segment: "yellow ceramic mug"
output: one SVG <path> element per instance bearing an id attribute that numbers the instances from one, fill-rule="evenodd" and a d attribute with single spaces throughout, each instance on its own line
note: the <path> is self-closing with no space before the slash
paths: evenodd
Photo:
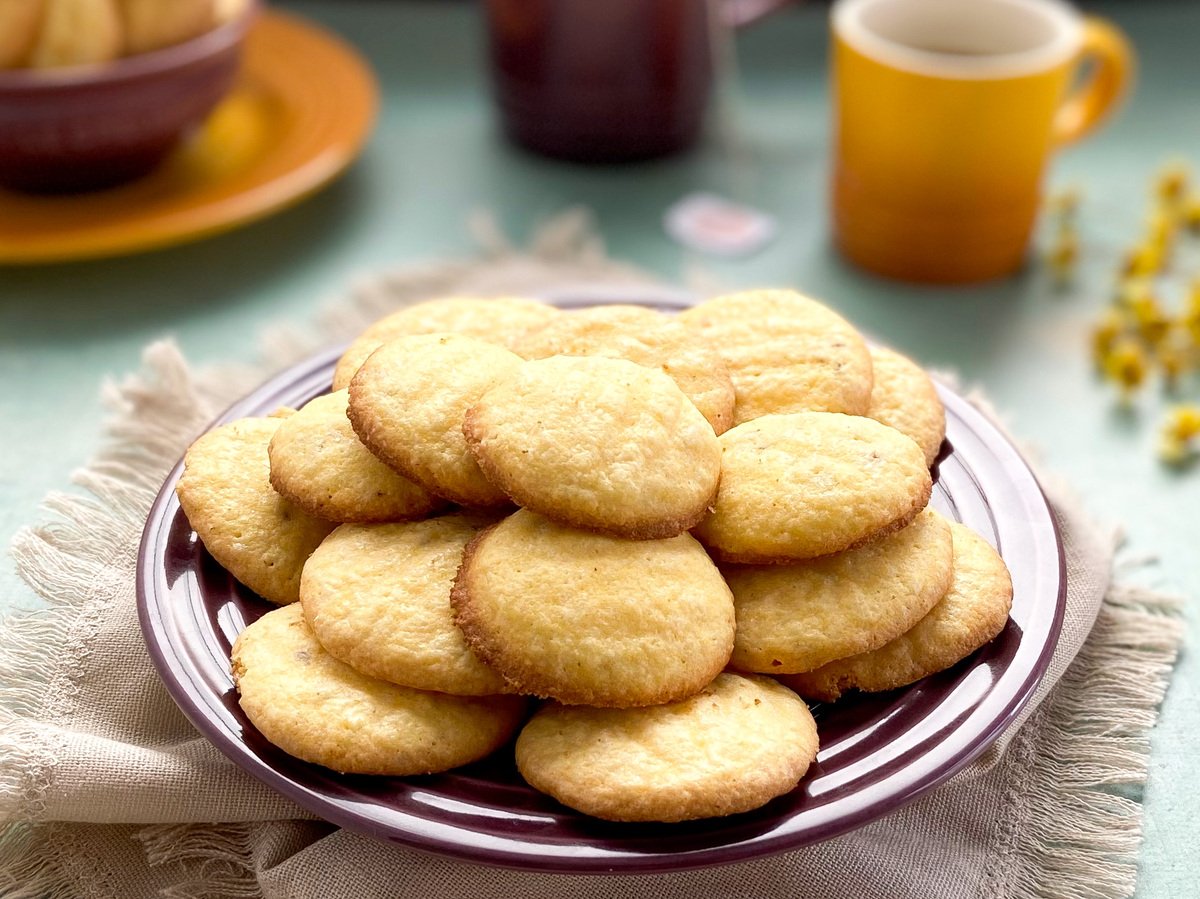
<path id="1" fill-rule="evenodd" d="M 907 280 L 953 283 L 979 281 L 1010 273 L 1020 266 L 1040 200 L 1041 178 L 1051 150 L 1088 134 L 1111 110 L 1129 82 L 1133 61 L 1129 44 L 1110 23 L 1080 15 L 1059 0 L 837 0 L 832 9 L 835 134 L 832 200 L 835 240 L 846 257 L 877 273 Z M 1087 62 L 1082 83 L 1073 83 Z"/>

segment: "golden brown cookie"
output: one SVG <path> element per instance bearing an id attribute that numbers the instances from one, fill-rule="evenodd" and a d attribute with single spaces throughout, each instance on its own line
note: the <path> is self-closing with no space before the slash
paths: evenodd
<path id="1" fill-rule="evenodd" d="M 702 519 L 714 495 L 720 473 L 720 449 L 712 427 L 667 374 L 628 361 L 595 356 L 556 356 L 526 363 L 481 396 L 466 414 L 463 429 L 472 452 L 489 479 L 520 505 L 567 524 L 638 539 L 660 538 L 680 533 Z"/>
<path id="2" fill-rule="evenodd" d="M 280 425 L 269 443 L 270 483 L 279 493 L 313 515 L 333 522 L 378 522 L 407 520 L 424 517 L 446 502 L 399 474 L 373 455 L 356 436 L 347 417 L 348 393 L 342 390 L 312 400 Z"/>
<path id="3" fill-rule="evenodd" d="M 789 290 L 753 290 L 716 297 L 681 313 L 679 319 L 708 338 L 725 359 L 736 390 L 735 425 L 767 414 L 818 411 L 864 414 L 869 407 L 873 380 L 870 354 L 863 338 L 846 320 L 819 302 Z"/>
<path id="4" fill-rule="evenodd" d="M 477 659 L 452 619 L 450 592 L 466 545 L 479 530 L 465 515 L 451 514 L 423 521 L 338 527 L 315 551 L 305 567 L 299 594 L 308 624 L 328 653 L 364 674 L 414 688 L 463 695 L 488 695 L 507 691 L 504 679 Z"/>
<path id="5" fill-rule="evenodd" d="M 206 549 L 229 573 L 264 598 L 278 604 L 292 603 L 298 598 L 301 569 L 311 553 L 335 525 L 312 516 L 276 492 L 270 484 L 268 445 L 285 418 L 270 417 L 239 420 L 212 430 L 197 439 L 184 456 L 184 471 L 175 488 L 181 507 Z"/>
<path id="6" fill-rule="evenodd" d="M 808 671 L 831 661 L 879 647 L 908 630 L 947 593 L 954 567 L 950 525 L 942 516 L 928 507 L 908 526 L 882 538 L 843 552 L 783 565 L 729 567 L 723 570 L 735 600 L 737 628 L 731 665 L 739 670 L 776 674 Z"/>
<path id="7" fill-rule="evenodd" d="M 508 741 L 523 719 L 525 700 L 514 696 L 462 697 L 410 689 L 363 675 L 329 655 L 314 638 L 298 604 L 269 612 L 243 630 L 232 647 L 231 669 L 243 711 L 267 740 L 292 756 L 345 773 L 403 776 L 443 771 L 483 758 Z"/>
<path id="8" fill-rule="evenodd" d="M 517 767 L 530 785 L 582 813 L 609 820 L 674 822 L 750 811 L 795 788 L 819 750 L 817 728 L 808 707 L 798 696 L 768 678 L 721 674 L 698 694 L 669 704 L 633 709 L 600 709 L 547 705 L 532 718 L 519 735 L 516 748 Z"/>
<path id="9" fill-rule="evenodd" d="M 951 523 L 954 552 L 954 576 L 947 595 L 911 629 L 878 649 L 833 662 L 810 672 L 782 678 L 783 682 L 805 696 L 832 702 L 851 689 L 874 692 L 898 688 L 950 667 L 996 637 L 1004 628 L 1012 602 L 1012 583 L 1006 564 L 986 541 L 961 523 Z"/>
<path id="10" fill-rule="evenodd" d="M 922 452 L 911 439 L 872 419 L 835 413 L 811 412 L 764 416 L 734 427 L 719 438 L 723 449 L 720 486 L 713 511 L 693 532 L 721 561 L 760 564 L 815 557 L 838 552 L 905 526 L 927 505 L 933 484 Z"/>
<path id="11" fill-rule="evenodd" d="M 562 526 L 527 510 L 521 510 L 480 534 L 468 547 L 451 596 L 457 622 L 478 654 L 521 692 L 557 699 L 563 703 L 618 707 L 649 705 L 672 701 L 692 694 L 709 682 L 728 662 L 734 635 L 733 601 L 727 585 L 703 549 L 690 535 L 636 542 Z"/>
<path id="12" fill-rule="evenodd" d="M 459 333 L 509 348 L 526 331 L 544 324 L 562 313 L 559 309 L 533 300 L 519 297 L 447 297 L 427 301 L 408 306 L 372 324 L 349 347 L 337 364 L 333 377 L 333 389 L 338 390 L 348 386 L 356 371 L 375 350 L 385 343 L 402 336 L 438 333 Z"/>
<path id="13" fill-rule="evenodd" d="M 112 61 L 121 55 L 123 32 L 120 16 L 115 0 L 44 0 L 40 26 L 28 57 L 28 64 L 35 68 L 49 68 L 103 63 Z"/>
<path id="14" fill-rule="evenodd" d="M 527 333 L 515 343 L 514 350 L 526 359 L 540 359 L 555 355 L 587 356 L 594 355 L 625 359 L 647 367 L 659 369 L 670 376 L 707 419 L 718 435 L 732 426 L 734 390 L 726 365 L 715 347 L 698 332 L 655 310 L 639 306 L 611 304 L 567 312 L 541 327 Z"/>
<path id="15" fill-rule="evenodd" d="M 872 347 L 874 384 L 867 416 L 892 427 L 914 440 L 923 450 L 928 465 L 932 465 L 938 456 L 945 433 L 945 411 L 935 386 L 926 372 L 912 360 L 892 350 L 879 347 Z"/>
<path id="16" fill-rule="evenodd" d="M 4 0 L 0 5 L 0 69 L 24 66 L 27 62 L 40 30 L 45 0 Z"/>
<path id="17" fill-rule="evenodd" d="M 526 364 L 511 351 L 476 338 L 455 334 L 429 334 L 398 338 L 377 349 L 358 371 L 350 385 L 348 416 L 359 439 L 382 461 L 436 494 L 463 505 L 485 507 L 506 505 L 507 495 L 487 479 L 469 450 L 462 430 L 465 412 L 482 394 Z"/>
<path id="18" fill-rule="evenodd" d="M 160 0 L 116 0 L 122 20 L 124 41 L 123 52 L 127 55 L 144 53 L 183 42 L 213 29 L 217 24 L 217 11 L 213 0 L 171 0 L 167 3 Z"/>

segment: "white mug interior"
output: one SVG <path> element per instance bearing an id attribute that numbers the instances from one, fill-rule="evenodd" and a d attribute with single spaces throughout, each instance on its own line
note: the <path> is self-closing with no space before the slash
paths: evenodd
<path id="1" fill-rule="evenodd" d="M 831 20 L 834 33 L 860 53 L 892 67 L 938 77 L 963 78 L 1005 78 L 1040 72 L 1060 65 L 1078 52 L 1082 34 L 1080 15 L 1070 6 L 1059 0 L 838 0 L 832 8 Z"/>

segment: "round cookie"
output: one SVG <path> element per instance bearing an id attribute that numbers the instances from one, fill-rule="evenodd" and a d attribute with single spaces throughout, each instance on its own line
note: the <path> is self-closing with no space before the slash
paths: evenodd
<path id="1" fill-rule="evenodd" d="M 912 360 L 890 349 L 879 347 L 871 347 L 874 377 L 870 406 L 866 415 L 901 432 L 915 441 L 924 453 L 927 465 L 932 465 L 938 456 L 945 433 L 945 411 L 935 386 L 926 372 Z"/>
<path id="2" fill-rule="evenodd" d="M 754 290 L 716 297 L 681 313 L 679 319 L 708 338 L 724 358 L 736 390 L 735 425 L 767 414 L 818 411 L 864 414 L 869 407 L 873 380 L 870 353 L 863 338 L 851 324 L 823 304 L 790 290 Z"/>
<path id="3" fill-rule="evenodd" d="M 883 538 L 839 553 L 785 565 L 732 567 L 723 571 L 735 599 L 736 635 L 731 665 L 740 670 L 775 674 L 809 671 L 830 661 L 877 648 L 908 630 L 948 592 L 954 566 L 950 523 L 928 507 L 908 526 Z"/>
<path id="4" fill-rule="evenodd" d="M 268 741 L 293 756 L 344 773 L 404 776 L 444 771 L 480 759 L 506 743 L 519 726 L 524 714 L 525 700 L 512 696 L 465 697 L 415 690 L 365 676 L 327 654 L 310 631 L 298 604 L 271 611 L 244 629 L 232 647 L 231 668 L 243 712 Z"/>
<path id="5" fill-rule="evenodd" d="M 593 709 L 550 704 L 535 714 L 517 738 L 516 757 L 519 772 L 534 788 L 583 813 L 608 820 L 674 822 L 750 811 L 795 788 L 818 754 L 817 726 L 803 699 L 768 678 L 721 674 L 698 694 L 669 704 L 637 709 Z"/>
<path id="6" fill-rule="evenodd" d="M 270 483 L 280 494 L 315 516 L 334 522 L 376 522 L 405 520 L 423 517 L 445 503 L 421 486 L 397 473 L 373 455 L 356 436 L 347 417 L 348 393 L 343 390 L 315 398 L 281 424 L 269 443 Z"/>
<path id="7" fill-rule="evenodd" d="M 270 484 L 268 446 L 277 429 L 287 420 L 283 415 L 264 418 L 242 419 L 213 429 L 196 440 L 184 455 L 184 470 L 175 490 L 187 519 L 212 557 L 239 581 L 270 602 L 284 605 L 298 599 L 301 569 L 311 553 L 335 525 L 314 517 L 277 493 Z"/>
<path id="8" fill-rule="evenodd" d="M 462 425 L 466 411 L 482 394 L 526 364 L 513 352 L 476 338 L 454 334 L 431 334 L 397 338 L 379 348 L 362 366 L 350 384 L 348 415 L 356 434 L 372 453 L 401 473 L 436 494 L 463 505 L 485 507 L 507 505 L 508 497 L 485 477 L 468 448 Z"/>
<path id="9" fill-rule="evenodd" d="M 638 306 L 611 304 L 567 312 L 541 327 L 527 333 L 514 344 L 514 350 L 526 359 L 540 359 L 555 355 L 595 355 L 625 359 L 647 367 L 659 369 L 670 376 L 707 419 L 718 435 L 732 426 L 735 393 L 726 365 L 714 346 L 694 330 L 655 310 Z"/>
<path id="10" fill-rule="evenodd" d="M 477 653 L 521 692 L 575 704 L 611 707 L 642 706 L 672 701 L 695 693 L 725 667 L 734 643 L 733 599 L 720 573 L 699 544 L 687 533 L 666 539 L 635 542 L 565 527 L 527 510 L 519 510 L 469 543 L 451 595 L 456 621 Z"/>
<path id="11" fill-rule="evenodd" d="M 310 627 L 327 652 L 364 674 L 414 688 L 463 695 L 488 695 L 507 691 L 503 678 L 476 658 L 453 621 L 449 595 L 466 545 L 479 530 L 465 515 L 451 514 L 423 521 L 338 527 L 315 551 L 305 567 L 300 589 L 301 604 Z"/>
<path id="12" fill-rule="evenodd" d="M 911 629 L 878 649 L 836 661 L 809 672 L 783 678 L 783 682 L 805 696 L 824 701 L 834 701 L 850 689 L 875 692 L 898 688 L 950 667 L 996 637 L 1005 627 L 1012 601 L 1012 582 L 1006 565 L 990 545 L 963 524 L 951 523 L 954 551 L 954 574 L 950 589 L 942 600 Z"/>
<path id="13" fill-rule="evenodd" d="M 459 333 L 510 348 L 512 343 L 527 330 L 541 326 L 561 314 L 561 309 L 526 298 L 502 296 L 498 297 L 449 297 L 429 300 L 408 306 L 373 323 L 350 346 L 337 363 L 333 377 L 333 390 L 347 387 L 356 372 L 371 354 L 385 343 L 402 336 L 438 333 Z"/>
<path id="14" fill-rule="evenodd" d="M 693 532 L 721 561 L 762 564 L 814 557 L 840 551 L 905 526 L 927 505 L 933 484 L 922 452 L 910 438 L 869 418 L 824 412 L 765 416 L 734 427 L 719 438 L 722 448 L 722 474 L 714 509 Z"/>
<path id="15" fill-rule="evenodd" d="M 528 362 L 481 396 L 467 413 L 462 427 L 474 456 L 489 479 L 520 505 L 567 524 L 638 539 L 673 536 L 695 525 L 705 514 L 716 491 L 721 467 L 719 442 L 710 424 L 667 374 L 628 361 L 595 356 L 557 356 Z"/>

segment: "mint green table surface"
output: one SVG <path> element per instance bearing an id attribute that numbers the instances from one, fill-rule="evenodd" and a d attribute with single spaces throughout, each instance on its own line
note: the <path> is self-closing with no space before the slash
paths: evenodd
<path id="1" fill-rule="evenodd" d="M 228 235 L 171 250 L 107 261 L 0 270 L 0 542 L 37 517 L 44 493 L 66 486 L 70 472 L 96 449 L 103 415 L 96 397 L 101 380 L 136 368 L 144 343 L 172 334 L 196 363 L 250 356 L 259 327 L 280 319 L 303 320 L 358 272 L 471 252 L 464 221 L 474 209 L 489 208 L 515 237 L 526 234 L 538 221 L 574 203 L 591 207 L 612 254 L 672 279 L 699 263 L 731 285 L 789 285 L 826 299 L 861 326 L 933 366 L 956 369 L 965 383 L 984 387 L 1018 436 L 1037 449 L 1049 469 L 1069 478 L 1097 516 L 1126 526 L 1130 551 L 1159 557 L 1140 577 L 1188 596 L 1189 645 L 1194 646 L 1200 583 L 1200 467 L 1180 474 L 1163 468 L 1153 455 L 1160 400 L 1151 390 L 1133 414 L 1120 414 L 1089 366 L 1088 325 L 1107 301 L 1116 256 L 1140 229 L 1149 180 L 1160 163 L 1192 150 L 1200 164 L 1200 8 L 1176 2 L 1129 2 L 1099 8 L 1122 23 L 1141 51 L 1140 81 L 1133 101 L 1109 129 L 1057 159 L 1050 182 L 1082 186 L 1083 271 L 1074 290 L 1056 293 L 1038 265 L 1005 282 L 968 290 L 928 289 L 881 282 L 847 267 L 830 250 L 824 207 L 828 127 L 823 10 L 802 7 L 740 37 L 742 76 L 732 107 L 746 165 L 737 171 L 714 139 L 686 158 L 607 170 L 548 162 L 507 147 L 493 130 L 483 68 L 481 27 L 471 3 L 326 0 L 285 4 L 338 31 L 361 48 L 381 78 L 384 107 L 373 140 L 359 163 L 338 183 L 295 209 Z M 1200 896 L 1200 712 L 1197 659 L 1186 649 L 1154 733 L 1138 896 L 1147 899 Z M 660 229 L 662 211 L 682 195 L 697 188 L 737 196 L 778 216 L 779 238 L 760 254 L 740 262 L 699 259 L 675 246 Z M 0 564 L 0 609 L 37 606 L 7 557 Z"/>

